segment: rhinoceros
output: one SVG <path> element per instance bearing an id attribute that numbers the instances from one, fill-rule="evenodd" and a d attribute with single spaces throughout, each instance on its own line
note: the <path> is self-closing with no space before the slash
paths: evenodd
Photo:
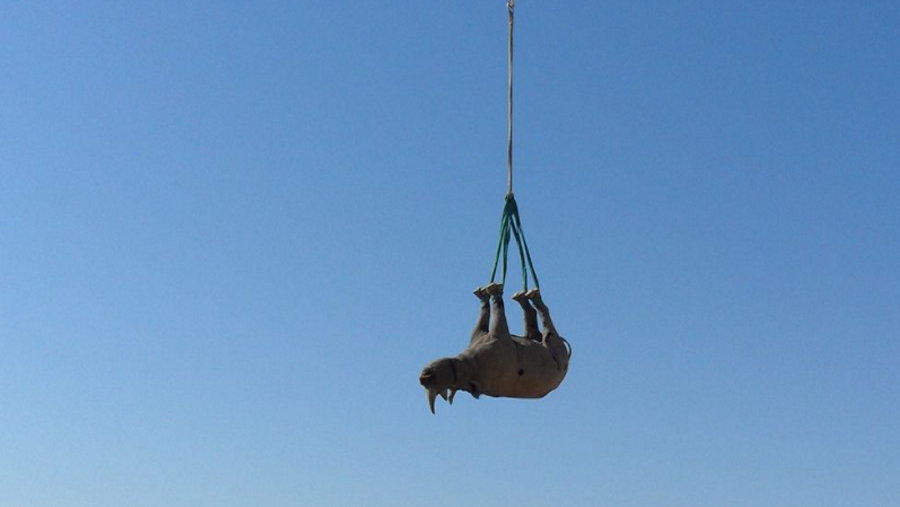
<path id="1" fill-rule="evenodd" d="M 566 340 L 559 335 L 551 319 L 548 308 L 542 300 L 539 289 L 519 292 L 511 297 L 523 307 L 525 327 L 524 336 L 510 335 L 505 315 L 502 284 L 492 283 L 473 291 L 480 301 L 480 313 L 467 348 L 457 356 L 438 359 L 427 365 L 420 374 L 419 381 L 426 391 L 430 409 L 433 414 L 435 399 L 439 395 L 451 404 L 457 391 L 467 391 L 476 399 L 481 395 L 496 397 L 541 398 L 559 386 L 566 375 L 571 355 L 571 348 Z M 543 324 L 543 333 L 538 332 L 537 317 L 539 313 Z"/>

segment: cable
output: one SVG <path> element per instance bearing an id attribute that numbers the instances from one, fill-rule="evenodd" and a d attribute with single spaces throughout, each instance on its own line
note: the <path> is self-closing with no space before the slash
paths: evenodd
<path id="1" fill-rule="evenodd" d="M 513 192 L 513 60 L 514 8 L 515 0 L 507 0 L 509 27 L 508 50 L 508 151 L 508 187 L 507 194 L 511 195 Z"/>

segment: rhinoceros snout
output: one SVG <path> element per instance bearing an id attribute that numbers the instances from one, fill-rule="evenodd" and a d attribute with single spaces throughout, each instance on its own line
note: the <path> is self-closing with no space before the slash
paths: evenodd
<path id="1" fill-rule="evenodd" d="M 437 380 L 434 372 L 430 369 L 426 369 L 419 375 L 419 381 L 422 386 L 426 387 L 431 387 L 435 385 Z"/>
<path id="2" fill-rule="evenodd" d="M 434 413 L 434 403 L 437 396 L 441 396 L 445 400 L 452 402 L 452 397 L 455 391 L 452 387 L 456 379 L 455 367 L 451 358 L 444 358 L 434 362 L 424 368 L 419 377 L 420 384 L 425 388 L 431 412 Z"/>

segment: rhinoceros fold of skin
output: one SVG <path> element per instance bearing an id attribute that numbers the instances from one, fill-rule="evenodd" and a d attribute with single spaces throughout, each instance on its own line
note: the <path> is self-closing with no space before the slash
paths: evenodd
<path id="1" fill-rule="evenodd" d="M 430 409 L 434 414 L 434 402 L 439 395 L 451 404 L 457 391 L 466 391 L 476 398 L 482 396 L 524 398 L 541 398 L 559 386 L 567 373 L 571 351 L 567 341 L 558 334 L 538 289 L 517 293 L 512 297 L 522 306 L 525 323 L 525 336 L 511 335 L 506 322 L 501 284 L 494 283 L 474 290 L 481 303 L 479 316 L 468 347 L 458 356 L 438 359 L 427 365 L 420 374 L 419 381 L 426 391 Z M 537 321 L 538 314 L 543 322 L 543 332 L 538 332 Z"/>

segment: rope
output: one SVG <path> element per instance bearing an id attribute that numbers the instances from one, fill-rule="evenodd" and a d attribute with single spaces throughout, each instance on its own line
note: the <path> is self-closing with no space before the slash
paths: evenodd
<path id="1" fill-rule="evenodd" d="M 514 23 L 514 8 L 515 0 L 507 0 L 509 33 L 508 42 L 508 148 L 507 153 L 508 157 L 508 187 L 507 194 L 512 194 L 513 190 L 512 184 L 513 168 L 513 45 Z"/>

